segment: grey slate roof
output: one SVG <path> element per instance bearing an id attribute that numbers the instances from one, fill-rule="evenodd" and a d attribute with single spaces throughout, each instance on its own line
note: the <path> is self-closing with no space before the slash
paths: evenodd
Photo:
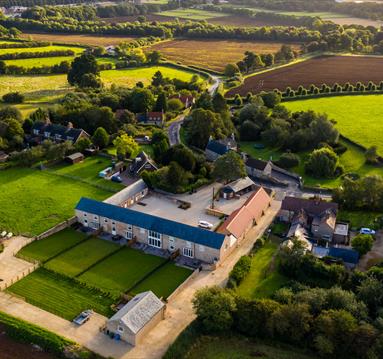
<path id="1" fill-rule="evenodd" d="M 216 249 L 221 249 L 225 236 L 226 235 L 200 228 L 169 220 L 127 208 L 120 207 L 106 203 L 82 197 L 76 207 L 76 209 L 82 211 L 131 225 L 171 236 L 195 243 Z"/>
<path id="2" fill-rule="evenodd" d="M 40 135 L 44 135 L 44 132 L 49 132 L 51 136 L 60 135 L 63 140 L 69 138 L 73 139 L 73 142 L 76 142 L 84 130 L 77 128 L 68 128 L 65 126 L 58 124 L 47 124 L 43 122 L 35 122 L 32 127 L 32 131 L 34 130 L 38 130 L 40 134 Z"/>
<path id="3" fill-rule="evenodd" d="M 208 150 L 214 153 L 216 153 L 220 155 L 222 155 L 226 154 L 229 150 L 228 146 L 222 143 L 217 140 L 209 140 L 208 144 L 207 145 L 206 150 Z"/>
<path id="4" fill-rule="evenodd" d="M 229 190 L 234 192 L 235 193 L 239 192 L 251 186 L 254 186 L 255 184 L 249 177 L 245 177 L 234 181 L 228 184 L 224 187 L 224 191 L 225 191 Z"/>
<path id="5" fill-rule="evenodd" d="M 141 179 L 139 179 L 139 180 L 133 183 L 114 195 L 105 200 L 104 202 L 107 203 L 115 205 L 119 205 L 128 199 L 134 196 L 148 188 L 145 182 Z"/>
<path id="6" fill-rule="evenodd" d="M 138 294 L 134 297 L 120 310 L 111 317 L 108 321 L 118 321 L 124 324 L 132 333 L 136 334 L 159 312 L 165 305 L 153 292 L 149 291 Z"/>

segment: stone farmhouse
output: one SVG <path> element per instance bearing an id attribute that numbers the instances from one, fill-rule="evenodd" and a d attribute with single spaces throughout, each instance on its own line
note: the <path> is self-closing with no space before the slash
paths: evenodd
<path id="1" fill-rule="evenodd" d="M 85 198 L 80 200 L 75 209 L 78 222 L 84 226 L 96 230 L 102 229 L 104 232 L 124 238 L 128 241 L 134 241 L 166 252 L 170 254 L 177 253 L 182 256 L 208 264 L 215 264 L 227 257 L 241 242 L 252 227 L 257 224 L 270 206 L 271 199 L 267 192 L 261 187 L 257 187 L 255 191 L 251 194 L 242 206 L 226 217 L 223 223 L 214 231 L 183 223 L 175 220 L 167 219 L 144 212 L 124 207 L 128 204 L 125 200 L 123 206 L 117 202 L 107 203 Z"/>
<path id="2" fill-rule="evenodd" d="M 82 129 L 74 128 L 71 122 L 70 122 L 65 126 L 58 124 L 52 124 L 48 118 L 45 122 L 38 122 L 34 123 L 32 128 L 30 137 L 28 138 L 28 142 L 38 144 L 46 140 L 50 140 L 56 142 L 62 142 L 69 141 L 76 144 L 80 138 L 88 138 L 90 137 L 88 133 Z"/>
<path id="3" fill-rule="evenodd" d="M 210 138 L 209 140 L 205 150 L 205 155 L 207 160 L 213 162 L 219 157 L 225 154 L 230 150 L 237 151 L 237 144 L 235 140 L 234 135 L 231 136 L 224 139 L 214 140 L 216 139 Z"/>
<path id="4" fill-rule="evenodd" d="M 286 197 L 282 202 L 281 209 L 279 215 L 280 220 L 290 223 L 291 227 L 289 232 L 290 236 L 296 236 L 296 233 L 303 233 L 306 238 L 310 238 L 319 242 L 323 242 L 327 245 L 331 243 L 335 244 L 348 243 L 348 225 L 345 223 L 337 223 L 338 203 L 324 201 L 318 198 L 314 199 L 308 199 L 292 197 Z"/>

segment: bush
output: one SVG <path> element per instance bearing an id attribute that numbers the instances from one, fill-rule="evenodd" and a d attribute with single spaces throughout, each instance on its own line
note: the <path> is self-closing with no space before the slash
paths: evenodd
<path id="1" fill-rule="evenodd" d="M 280 157 L 278 161 L 276 161 L 276 164 L 281 167 L 287 169 L 298 166 L 300 162 L 300 160 L 299 156 L 293 153 L 289 152 L 284 152 Z"/>
<path id="2" fill-rule="evenodd" d="M 229 275 L 229 279 L 228 286 L 230 287 L 234 287 L 238 285 L 239 285 L 249 272 L 251 268 L 251 258 L 248 256 L 242 256 L 234 266 L 232 270 Z"/>
<path id="3" fill-rule="evenodd" d="M 5 103 L 10 103 L 14 104 L 23 103 L 25 98 L 21 93 L 17 92 L 12 92 L 5 94 L 2 98 Z"/>
<path id="4" fill-rule="evenodd" d="M 362 256 L 371 250 L 373 243 L 373 238 L 371 235 L 363 234 L 359 234 L 353 238 L 351 244 L 353 249 L 355 249 Z"/>

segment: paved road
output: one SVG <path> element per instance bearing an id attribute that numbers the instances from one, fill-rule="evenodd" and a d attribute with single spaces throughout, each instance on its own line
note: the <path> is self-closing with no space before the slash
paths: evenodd
<path id="1" fill-rule="evenodd" d="M 118 359 L 160 359 L 166 351 L 169 346 L 182 331 L 194 320 L 195 316 L 192 305 L 192 299 L 196 291 L 201 288 L 214 285 L 225 285 L 229 272 L 241 256 L 249 252 L 257 238 L 261 236 L 274 218 L 280 207 L 280 201 L 274 201 L 271 208 L 261 220 L 257 226 L 252 229 L 247 238 L 214 272 L 203 271 L 196 275 L 186 287 L 167 305 L 166 318 L 162 321 L 151 331 L 140 345 L 133 347 L 121 342 L 115 342 L 98 330 L 105 322 L 107 318 L 96 314 L 85 324 L 79 327 L 70 322 L 27 303 L 20 299 L 0 291 L 0 310 L 9 314 L 34 323 L 75 341 L 80 344 L 101 355 Z"/>
<path id="2" fill-rule="evenodd" d="M 172 146 L 180 143 L 180 129 L 183 122 L 185 118 L 185 116 L 181 116 L 178 120 L 170 124 L 168 128 L 168 134 L 170 145 Z M 209 87 L 208 91 L 212 96 L 216 92 L 219 86 L 222 81 L 218 76 L 215 76 L 211 75 L 213 82 L 211 86 Z"/>

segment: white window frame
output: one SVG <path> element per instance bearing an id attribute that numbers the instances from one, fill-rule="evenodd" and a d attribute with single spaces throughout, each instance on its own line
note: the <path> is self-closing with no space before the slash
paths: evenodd
<path id="1" fill-rule="evenodd" d="M 175 238 L 171 236 L 170 235 L 169 240 L 168 247 L 170 251 L 174 251 L 175 249 Z"/>
<path id="2" fill-rule="evenodd" d="M 127 231 L 132 231 L 133 227 L 131 224 L 127 224 Z"/>
<path id="3" fill-rule="evenodd" d="M 148 233 L 148 245 L 149 245 L 156 248 L 162 248 L 162 234 L 151 230 L 149 230 Z"/>
<path id="4" fill-rule="evenodd" d="M 128 230 L 126 233 L 126 237 L 129 241 L 130 240 L 133 238 L 133 232 Z"/>
<path id="5" fill-rule="evenodd" d="M 194 258 L 194 252 L 192 248 L 184 247 L 183 250 L 183 256 L 191 258 Z"/>

